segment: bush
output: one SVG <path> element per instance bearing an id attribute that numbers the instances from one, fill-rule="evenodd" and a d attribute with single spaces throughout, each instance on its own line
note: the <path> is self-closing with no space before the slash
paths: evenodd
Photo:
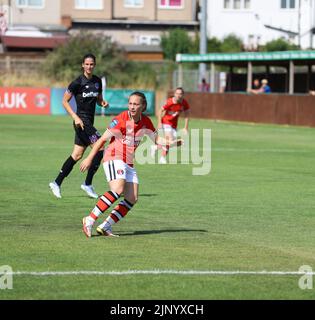
<path id="1" fill-rule="evenodd" d="M 262 47 L 260 51 L 264 51 L 268 52 L 275 51 L 282 51 L 295 50 L 299 50 L 299 47 L 285 40 L 286 39 L 278 38 L 280 39 L 273 40 L 269 42 L 268 42 L 263 46 Z"/>
<path id="2" fill-rule="evenodd" d="M 218 38 L 214 37 L 210 38 L 209 38 L 207 42 L 207 51 L 211 53 L 211 52 L 216 53 L 222 52 L 222 43 Z"/>
<path id="3" fill-rule="evenodd" d="M 137 63 L 127 60 L 125 51 L 116 44 L 111 42 L 109 38 L 85 32 L 72 37 L 66 45 L 59 47 L 48 55 L 42 67 L 43 73 L 54 81 L 61 81 L 68 83 L 76 78 L 81 72 L 82 59 L 85 54 L 92 53 L 96 56 L 96 66 L 93 72 L 100 77 L 105 76 L 110 87 L 134 87 L 143 84 L 146 88 L 155 86 L 155 71 L 149 65 L 141 63 Z"/>
<path id="4" fill-rule="evenodd" d="M 191 39 L 188 34 L 185 30 L 178 28 L 177 28 L 170 30 L 169 34 L 163 34 L 161 38 L 161 46 L 163 50 L 165 58 L 171 60 L 175 61 L 177 52 L 178 53 L 192 53 L 193 50 L 194 52 L 195 45 L 193 41 Z"/>
<path id="5" fill-rule="evenodd" d="M 234 34 L 230 34 L 223 38 L 223 40 L 221 46 L 221 51 L 223 52 L 227 52 L 231 53 L 235 52 L 239 52 L 243 51 L 243 44 L 242 39 L 237 36 Z"/>

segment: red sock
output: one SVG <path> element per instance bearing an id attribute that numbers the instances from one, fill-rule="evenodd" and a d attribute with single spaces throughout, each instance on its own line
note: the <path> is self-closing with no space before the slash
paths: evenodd
<path id="1" fill-rule="evenodd" d="M 114 192 L 110 191 L 108 191 L 101 196 L 96 204 L 96 205 L 89 215 L 92 219 L 97 220 L 99 216 L 111 206 L 120 196 L 120 195 Z"/>
<path id="2" fill-rule="evenodd" d="M 107 218 L 106 221 L 111 225 L 118 222 L 120 220 L 126 216 L 129 211 L 133 206 L 134 205 L 125 199 L 122 201 L 115 207 Z"/>
<path id="3" fill-rule="evenodd" d="M 162 156 L 165 157 L 166 157 L 169 151 L 169 146 L 164 146 L 162 149 Z"/>

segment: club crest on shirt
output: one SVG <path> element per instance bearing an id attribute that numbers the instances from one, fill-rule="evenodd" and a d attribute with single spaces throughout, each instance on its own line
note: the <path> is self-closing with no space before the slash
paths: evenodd
<path id="1" fill-rule="evenodd" d="M 95 88 L 98 89 L 99 89 L 99 83 L 95 83 Z"/>
<path id="2" fill-rule="evenodd" d="M 117 172 L 118 175 L 123 175 L 124 174 L 124 170 L 120 169 L 118 169 Z"/>

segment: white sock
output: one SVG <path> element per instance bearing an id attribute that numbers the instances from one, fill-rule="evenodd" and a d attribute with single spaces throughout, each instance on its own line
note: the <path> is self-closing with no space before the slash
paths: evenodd
<path id="1" fill-rule="evenodd" d="M 106 220 L 104 222 L 98 226 L 100 228 L 104 230 L 105 230 L 111 227 L 112 224 Z"/>
<path id="2" fill-rule="evenodd" d="M 89 224 L 93 225 L 95 221 L 92 217 L 88 216 L 87 215 L 86 219 Z"/>

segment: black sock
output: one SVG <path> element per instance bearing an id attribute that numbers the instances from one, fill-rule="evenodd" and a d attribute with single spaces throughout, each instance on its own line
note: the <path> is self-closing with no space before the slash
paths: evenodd
<path id="1" fill-rule="evenodd" d="M 61 169 L 59 174 L 55 180 L 56 183 L 60 186 L 62 183 L 65 177 L 66 177 L 69 175 L 77 161 L 76 161 L 70 156 L 64 163 Z"/>
<path id="2" fill-rule="evenodd" d="M 92 163 L 88 171 L 85 182 L 85 185 L 91 185 L 94 175 L 98 169 L 100 165 L 100 163 L 103 157 L 103 150 L 101 151 L 99 151 L 95 156 L 92 161 Z"/>

